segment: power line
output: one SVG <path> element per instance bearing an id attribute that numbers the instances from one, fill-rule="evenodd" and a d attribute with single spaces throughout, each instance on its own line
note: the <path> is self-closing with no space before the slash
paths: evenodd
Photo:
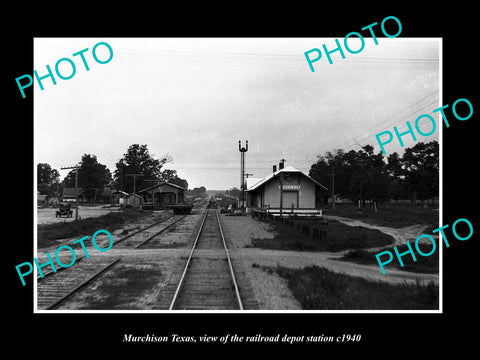
<path id="1" fill-rule="evenodd" d="M 124 174 L 125 176 L 129 176 L 133 177 L 134 185 L 134 189 L 133 194 L 136 194 L 136 178 L 140 176 L 144 176 L 144 174 L 142 173 L 137 173 L 133 174 Z"/>
<path id="2" fill-rule="evenodd" d="M 412 107 L 416 105 L 430 96 L 439 91 L 437 90 L 433 92 L 398 112 L 384 120 L 368 130 L 367 131 L 367 135 L 357 140 L 354 137 L 353 141 L 360 142 L 372 136 L 372 131 L 388 121 L 389 122 L 383 127 L 387 127 L 394 124 L 397 120 L 395 118 Z M 408 117 L 436 103 L 438 104 L 439 99 L 438 98 L 433 101 L 415 110 L 404 116 L 404 117 Z M 350 140 L 342 144 L 341 147 L 352 142 L 352 140 Z M 351 144 L 345 148 L 350 148 L 353 144 Z M 393 121 L 389 121 L 389 120 L 395 119 Z M 404 124 L 401 125 L 404 126 Z"/>
<path id="3" fill-rule="evenodd" d="M 399 115 L 405 111 L 416 105 L 432 95 L 438 93 L 439 91 L 438 89 L 436 90 L 419 100 L 393 115 L 389 117 L 372 128 L 368 130 L 370 131 L 378 127 L 389 120 Z M 423 107 L 418 110 L 422 109 L 427 106 L 431 105 L 432 103 L 428 104 Z M 436 101 L 438 101 L 438 99 L 436 99 L 433 103 Z"/>
<path id="4" fill-rule="evenodd" d="M 435 91 L 427 95 L 421 99 L 410 105 L 398 112 L 390 116 L 373 127 L 367 130 L 367 133 L 369 133 L 373 130 L 377 128 L 388 121 L 393 119 L 412 107 L 429 97 L 434 94 L 438 92 L 438 90 Z M 407 115 L 405 116 L 409 116 L 433 104 L 439 100 L 437 99 L 432 102 L 414 111 L 414 112 Z M 370 133 L 369 135 L 363 137 L 361 140 L 366 139 L 364 138 L 370 137 Z M 393 124 L 393 123 L 398 120 L 395 120 L 388 123 L 389 124 Z"/>

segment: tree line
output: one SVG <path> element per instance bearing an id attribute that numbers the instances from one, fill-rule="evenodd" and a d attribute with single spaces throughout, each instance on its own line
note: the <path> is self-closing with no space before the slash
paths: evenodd
<path id="1" fill-rule="evenodd" d="M 124 155 L 116 164 L 113 175 L 106 165 L 99 163 L 97 157 L 91 154 L 84 154 L 78 167 L 78 187 L 84 189 L 84 194 L 88 201 L 99 197 L 106 187 L 130 193 L 149 187 L 159 182 L 166 181 L 188 189 L 188 184 L 187 180 L 180 178 L 175 170 L 162 168 L 166 164 L 172 162 L 172 158 L 167 154 L 158 159 L 154 158 L 148 151 L 147 145 L 132 144 Z M 64 188 L 75 187 L 75 170 L 71 170 L 61 183 L 58 170 L 54 169 L 47 163 L 38 163 L 37 168 L 37 190 L 41 193 L 52 197 L 59 196 Z"/>
<path id="2" fill-rule="evenodd" d="M 358 201 L 365 206 L 365 201 L 372 201 L 376 203 L 386 203 L 391 200 L 409 199 L 413 206 L 419 201 L 434 201 L 439 195 L 439 145 L 437 141 L 432 141 L 427 143 L 420 142 L 411 148 L 407 148 L 402 156 L 395 152 L 389 155 L 386 160 L 381 152 L 375 155 L 373 146 L 368 145 L 363 147 L 358 151 L 353 150 L 346 152 L 341 149 L 319 155 L 316 163 L 312 164 L 309 173 L 310 177 L 329 187 L 329 191 L 323 194 L 325 203 L 332 195 L 332 184 L 336 195 L 349 199 L 357 203 Z"/>

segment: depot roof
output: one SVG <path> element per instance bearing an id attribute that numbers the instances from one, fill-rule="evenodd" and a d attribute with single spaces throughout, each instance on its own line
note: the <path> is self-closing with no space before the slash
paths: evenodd
<path id="1" fill-rule="evenodd" d="M 77 189 L 78 189 L 78 195 L 82 195 L 84 193 L 84 189 L 80 187 L 76 188 L 74 187 L 67 187 L 63 189 L 63 195 L 61 195 L 65 198 L 66 197 L 75 197 L 77 193 Z"/>
<path id="2" fill-rule="evenodd" d="M 253 191 L 277 177 L 282 173 L 298 173 L 307 178 L 318 186 L 324 189 L 325 190 L 327 190 L 327 188 L 303 172 L 293 167 L 289 166 L 287 166 L 261 179 L 255 183 L 250 183 L 250 187 L 248 180 L 247 183 L 247 190 L 245 191 Z"/>
<path id="3" fill-rule="evenodd" d="M 140 193 L 150 190 L 151 190 L 158 187 L 165 186 L 165 185 L 168 186 L 174 187 L 183 190 L 185 190 L 186 189 L 178 185 L 172 183 L 166 182 L 162 182 L 152 186 L 143 189 L 137 192 Z"/>

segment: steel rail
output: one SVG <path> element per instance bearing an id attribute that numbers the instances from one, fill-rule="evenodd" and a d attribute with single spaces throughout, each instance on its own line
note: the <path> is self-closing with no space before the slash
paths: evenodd
<path id="1" fill-rule="evenodd" d="M 173 222 L 157 232 L 150 236 L 145 240 L 137 246 L 134 248 L 136 249 L 140 248 L 142 246 L 152 239 L 157 236 L 161 233 L 177 223 L 178 222 L 186 217 L 188 215 L 184 215 L 182 216 Z M 168 219 L 167 220 L 174 218 L 172 217 Z"/>
<path id="2" fill-rule="evenodd" d="M 113 245 L 115 245 L 137 234 L 154 226 L 160 224 L 173 218 L 175 216 L 170 216 L 170 217 L 163 219 L 157 222 L 151 224 L 147 226 L 132 233 L 131 233 L 124 237 L 114 242 Z"/>
<path id="3" fill-rule="evenodd" d="M 154 226 L 160 224 L 173 218 L 175 215 L 169 217 L 158 221 L 134 232 L 129 234 L 123 238 L 119 239 L 120 240 L 115 241 L 113 245 L 115 245 L 127 239 L 132 236 L 137 234 Z M 182 216 L 185 217 L 186 215 Z M 162 229 L 160 232 L 163 231 Z"/>
<path id="4" fill-rule="evenodd" d="M 57 306 L 61 303 L 65 301 L 75 293 L 86 286 L 91 282 L 97 278 L 108 270 L 114 265 L 121 260 L 118 258 L 112 262 L 100 271 L 82 283 L 66 295 L 52 304 L 46 308 L 46 310 L 50 310 Z"/>
<path id="5" fill-rule="evenodd" d="M 172 216 L 149 225 L 130 234 L 118 240 L 113 242 L 112 246 L 117 244 L 120 242 L 125 240 L 130 237 L 148 229 L 154 226 L 163 223 L 175 217 Z M 136 249 L 143 245 L 154 237 L 158 235 L 184 218 L 185 218 L 186 214 L 177 220 L 172 223 L 168 225 L 164 228 L 157 232 L 152 235 L 143 242 L 134 248 Z M 57 268 L 55 272 L 51 270 L 45 273 L 43 277 L 39 276 L 37 277 L 37 281 L 41 281 L 44 278 L 52 274 L 57 273 L 67 268 L 61 267 Z M 84 256 L 77 258 L 76 261 L 77 262 L 85 258 L 85 254 Z"/>
<path id="6" fill-rule="evenodd" d="M 236 296 L 238 305 L 240 310 L 243 310 L 243 306 L 238 286 L 234 272 L 232 263 L 230 258 L 228 249 L 226 243 L 226 242 L 221 225 L 220 220 L 218 213 L 218 210 L 215 211 L 216 215 L 217 221 L 220 231 L 224 248 L 226 254 L 230 272 L 234 286 Z"/>
<path id="7" fill-rule="evenodd" d="M 44 277 L 38 276 L 37 277 L 37 283 L 41 281 L 48 276 L 61 272 L 63 270 L 67 269 L 67 267 L 58 267 L 60 268 L 56 268 L 55 267 L 56 271 L 51 270 L 45 273 L 44 274 L 42 270 L 43 276 Z M 87 257 L 84 254 L 82 257 L 76 258 L 75 262 L 76 264 L 78 262 Z"/>
<path id="8" fill-rule="evenodd" d="M 184 282 L 185 277 L 190 264 L 191 260 L 199 238 L 200 236 L 208 214 L 208 209 L 206 209 L 205 214 L 202 220 L 201 225 L 195 239 L 191 249 L 185 266 L 181 277 L 178 285 L 174 294 L 173 298 L 169 307 L 169 310 L 172 310 L 177 300 L 178 294 L 179 294 Z"/>

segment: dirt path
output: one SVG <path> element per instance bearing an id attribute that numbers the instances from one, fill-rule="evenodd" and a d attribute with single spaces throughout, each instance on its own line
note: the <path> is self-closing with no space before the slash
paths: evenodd
<path id="1" fill-rule="evenodd" d="M 395 284 L 412 284 L 421 283 L 425 285 L 431 281 L 438 285 L 439 281 L 439 274 L 422 274 L 393 269 L 389 269 L 384 276 L 377 264 L 366 265 L 337 260 L 346 252 L 309 252 L 263 249 L 250 247 L 252 243 L 252 238 L 270 238 L 275 235 L 269 224 L 258 221 L 249 217 L 228 217 L 222 216 L 222 223 L 229 246 L 231 257 L 242 264 L 262 309 L 277 310 L 291 309 L 289 310 L 301 309 L 301 306 L 291 293 L 285 280 L 273 272 L 268 272 L 262 269 L 263 266 L 274 268 L 278 265 L 293 268 L 302 268 L 315 265 L 324 267 L 338 273 L 365 278 L 372 281 L 383 281 Z M 358 220 L 336 217 L 328 217 L 353 226 L 362 226 L 382 231 L 392 236 L 395 240 L 395 244 L 403 244 L 408 240 L 414 239 L 426 229 L 427 225 L 416 225 L 397 229 L 381 226 L 371 225 Z"/>
<path id="2" fill-rule="evenodd" d="M 405 244 L 408 241 L 414 240 L 420 235 L 425 232 L 429 225 L 422 224 L 418 224 L 410 226 L 399 228 L 395 228 L 383 226 L 375 225 L 364 222 L 360 220 L 347 218 L 336 216 L 323 216 L 327 220 L 335 220 L 347 225 L 352 226 L 359 226 L 372 229 L 376 229 L 384 233 L 393 237 L 395 241 L 392 246 Z"/>
<path id="3" fill-rule="evenodd" d="M 55 215 L 58 208 L 37 208 L 37 225 L 67 222 L 71 222 L 75 220 L 75 209 L 72 205 L 73 215 L 71 218 L 64 217 L 58 218 Z M 98 217 L 112 212 L 116 212 L 121 211 L 118 207 L 104 207 L 103 205 L 91 206 L 84 206 L 80 205 L 78 211 L 80 219 L 94 217 Z"/>
<path id="4" fill-rule="evenodd" d="M 431 281 L 438 285 L 439 278 L 437 274 L 424 274 L 392 269 L 388 269 L 386 275 L 382 274 L 378 265 L 366 265 L 337 260 L 342 255 L 338 253 L 318 252 L 307 252 L 276 250 L 244 249 L 237 253 L 243 260 L 247 267 L 252 267 L 253 264 L 275 267 L 278 265 L 293 268 L 302 268 L 315 265 L 324 267 L 335 272 L 353 276 L 362 277 L 374 281 L 383 281 L 394 284 L 405 283 L 415 284 L 419 282 L 425 285 Z"/>
<path id="5" fill-rule="evenodd" d="M 301 305 L 292 294 L 285 279 L 277 275 L 273 268 L 279 265 L 291 268 L 302 268 L 314 265 L 321 266 L 335 272 L 365 278 L 372 281 L 385 281 L 391 283 L 421 283 L 426 284 L 431 281 L 438 284 L 439 276 L 435 274 L 418 274 L 389 268 L 384 276 L 377 264 L 365 265 L 337 260 L 345 252 L 315 252 L 270 250 L 251 247 L 253 238 L 271 238 L 276 235 L 271 226 L 247 216 L 230 217 L 222 215 L 221 220 L 230 255 L 235 265 L 237 276 L 241 276 L 244 283 L 249 286 L 261 310 L 301 310 Z M 106 253 L 98 252 L 92 249 L 92 257 L 122 257 L 122 262 L 117 266 L 120 279 L 136 281 L 143 279 L 154 279 L 154 284 L 145 282 L 141 298 L 132 290 L 130 295 L 131 299 L 121 306 L 131 308 L 150 309 L 172 297 L 165 285 L 177 283 L 175 277 L 181 274 L 189 248 L 186 244 L 179 248 L 170 248 L 135 250 L 114 247 Z M 336 217 L 327 217 L 354 226 L 362 226 L 380 230 L 392 236 L 398 244 L 414 239 L 427 227 L 420 225 L 397 229 L 367 224 L 361 221 Z M 108 293 L 101 293 L 95 288 L 77 299 L 76 305 L 90 302 L 85 296 L 96 296 L 92 301 L 102 302 L 101 295 L 109 296 L 110 300 L 116 297 Z M 124 230 L 142 227 L 154 219 L 147 217 L 111 234 L 116 241 Z M 46 262 L 45 252 L 49 251 L 53 254 L 59 245 L 69 243 L 66 238 L 58 241 L 54 246 L 40 250 L 38 255 L 41 263 Z M 124 282 L 119 282 L 114 272 L 104 279 L 105 292 L 112 286 L 118 287 Z M 178 230 L 165 234 L 165 242 L 170 242 L 181 234 Z M 67 253 L 67 259 L 63 262 L 68 263 L 71 255 Z M 95 282 L 92 286 L 98 286 L 99 282 Z M 127 275 L 133 272 L 138 275 Z M 80 249 L 77 255 L 82 255 Z M 191 231 L 184 234 L 188 235 Z"/>

